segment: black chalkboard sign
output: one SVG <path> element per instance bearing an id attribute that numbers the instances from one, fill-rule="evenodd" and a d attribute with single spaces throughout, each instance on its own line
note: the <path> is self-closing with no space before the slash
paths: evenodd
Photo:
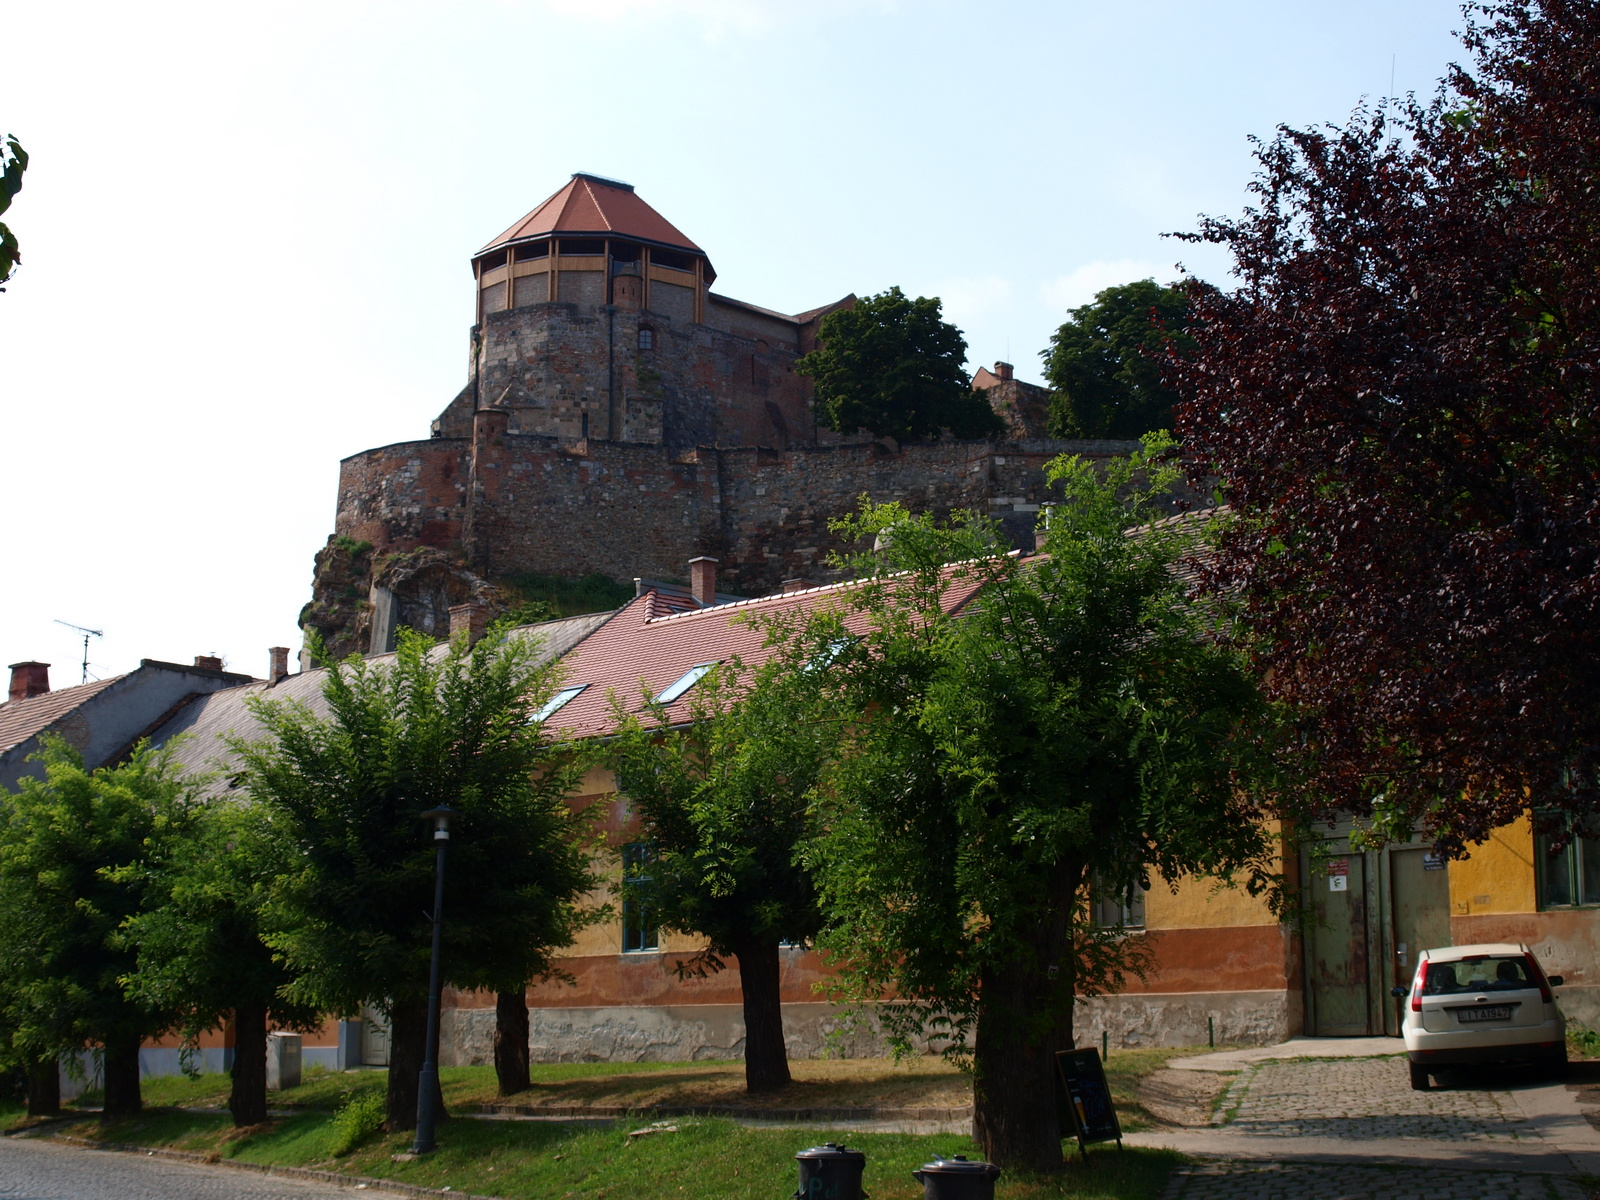
<path id="1" fill-rule="evenodd" d="M 1060 1137 L 1075 1137 L 1085 1158 L 1087 1144 L 1115 1140 L 1121 1149 L 1121 1130 L 1098 1050 L 1091 1048 L 1056 1053 L 1056 1089 Z"/>

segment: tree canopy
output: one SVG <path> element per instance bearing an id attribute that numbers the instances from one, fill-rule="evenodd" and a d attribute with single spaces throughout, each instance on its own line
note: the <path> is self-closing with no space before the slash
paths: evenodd
<path id="1" fill-rule="evenodd" d="M 24 172 L 28 165 L 28 156 L 15 135 L 0 136 L 0 214 L 6 212 L 22 187 Z M 21 260 L 19 245 L 14 234 L 6 223 L 0 221 L 0 284 L 4 284 L 11 276 Z"/>
<path id="2" fill-rule="evenodd" d="M 749 1091 L 773 1090 L 789 1083 L 779 992 L 781 943 L 801 943 L 815 936 L 821 920 L 815 887 L 798 854 L 808 831 L 807 806 L 833 732 L 833 723 L 810 720 L 796 665 L 781 654 L 754 671 L 735 661 L 720 666 L 696 686 L 688 726 L 673 729 L 662 709 L 649 721 L 626 715 L 608 755 L 619 787 L 641 818 L 639 836 L 649 844 L 648 862 L 632 864 L 624 886 L 659 926 L 707 938 L 707 949 L 688 963 L 689 971 L 719 971 L 726 956 L 738 959 L 746 1025 L 746 1078 Z"/>
<path id="3" fill-rule="evenodd" d="M 878 1009 L 902 1046 L 929 1021 L 954 1048 L 974 1051 L 975 1134 L 990 1158 L 1041 1171 L 1061 1166 L 1051 1052 L 1072 1047 L 1074 997 L 1115 988 L 1126 971 L 1141 969 L 1141 940 L 1094 927 L 1088 916 L 1091 889 L 1120 894 L 1157 876 L 1237 875 L 1254 890 L 1273 887 L 1272 842 L 1247 788 L 1254 723 L 1264 711 L 1240 656 L 1217 640 L 1220 613 L 1193 598 L 1174 564 L 1195 543 L 1199 520 L 1167 521 L 1128 537 L 1129 528 L 1151 519 L 1176 472 L 1142 455 L 1112 462 L 1103 480 L 1081 459 L 1058 460 L 1052 471 L 1066 498 L 1051 510 L 1044 558 L 997 554 L 998 531 L 974 515 L 947 525 L 888 506 L 868 506 L 840 530 L 882 547 L 859 562 L 872 581 L 850 591 L 852 609 L 821 613 L 804 635 L 832 663 L 810 673 L 819 680 L 818 716 L 844 723 L 844 742 L 818 787 L 818 836 L 810 846 L 826 917 L 819 943 L 836 957 L 846 998 L 916 1001 Z M 852 610 L 867 632 L 850 634 Z"/>
<path id="4" fill-rule="evenodd" d="M 415 1125 L 417 1075 L 424 1057 L 434 866 L 433 844 L 419 814 L 445 804 L 456 810 L 446 882 L 443 977 L 455 987 L 520 992 L 531 979 L 555 973 L 554 956 L 592 916 L 576 903 L 593 885 L 581 821 L 562 803 L 581 777 L 582 760 L 573 747 L 549 739 L 536 715 L 560 682 L 556 666 L 540 663 L 535 639 L 510 636 L 502 623 L 470 648 L 461 636 L 445 647 L 404 628 L 393 660 L 374 664 L 355 657 L 329 666 L 324 692 L 329 715 L 320 717 L 305 706 L 259 698 L 253 706 L 268 736 L 236 746 L 246 792 L 261 805 L 277 837 L 294 849 L 291 868 L 277 879 L 266 915 L 269 942 L 297 974 L 289 995 L 333 1012 L 354 1013 L 365 1003 L 386 1008 L 393 1019 L 387 1119 L 394 1130 Z"/>
<path id="5" fill-rule="evenodd" d="M 1186 353 L 1194 343 L 1185 331 L 1188 318 L 1189 299 L 1177 285 L 1161 286 L 1149 279 L 1107 288 L 1097 293 L 1091 303 L 1070 310 L 1069 319 L 1052 335 L 1049 349 L 1041 353 L 1045 375 L 1052 392 L 1048 429 L 1056 437 L 1134 439 L 1152 431 L 1172 429 L 1176 393 L 1162 384 L 1162 360 L 1168 352 Z"/>
<path id="6" fill-rule="evenodd" d="M 943 320 L 939 298 L 908 298 L 898 286 L 823 317 L 818 334 L 818 348 L 796 361 L 794 370 L 815 380 L 814 408 L 823 426 L 850 435 L 862 429 L 904 441 L 938 438 L 945 429 L 957 438 L 978 438 L 996 435 L 1003 426 L 982 395 L 974 392 L 964 367 L 967 347 L 960 330 Z"/>
<path id="7" fill-rule="evenodd" d="M 1242 599 L 1252 646 L 1276 696 L 1296 707 L 1312 770 L 1303 798 L 1377 815 L 1397 829 L 1420 820 L 1448 847 L 1478 839 L 1533 806 L 1592 813 L 1600 793 L 1600 285 L 1600 7 L 1566 0 L 1497 0 L 1469 10 L 1470 66 L 1453 68 L 1434 98 L 1360 109 L 1345 127 L 1284 129 L 1257 150 L 1256 205 L 1239 218 L 1207 220 L 1194 237 L 1229 248 L 1241 285 L 1229 292 L 1191 284 L 1196 352 L 1173 360 L 1170 380 L 1185 395 L 1177 423 L 1198 475 L 1220 474 L 1223 493 L 1240 517 L 1220 543 L 1214 582 Z"/>
<path id="8" fill-rule="evenodd" d="M 161 884 L 166 864 L 195 822 L 194 785 L 177 771 L 171 744 L 158 750 L 141 743 L 124 762 L 89 770 L 69 743 L 48 734 L 35 758 L 44 765 L 44 777 L 25 777 L 0 810 L 0 1004 L 13 1058 L 25 1066 L 91 1045 L 103 1050 L 104 1120 L 114 1120 L 140 1110 L 140 1042 L 177 1025 L 178 1011 L 138 994 L 129 981 L 137 973 L 137 950 L 125 933 L 126 922 L 164 900 Z"/>

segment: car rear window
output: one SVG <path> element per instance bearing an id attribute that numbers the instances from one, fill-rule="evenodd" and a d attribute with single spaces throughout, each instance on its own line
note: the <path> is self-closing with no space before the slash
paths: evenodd
<path id="1" fill-rule="evenodd" d="M 1485 956 L 1453 961 L 1428 963 L 1423 995 L 1448 995 L 1469 992 L 1524 990 L 1539 987 L 1538 981 L 1532 978 L 1527 960 L 1520 956 Z"/>

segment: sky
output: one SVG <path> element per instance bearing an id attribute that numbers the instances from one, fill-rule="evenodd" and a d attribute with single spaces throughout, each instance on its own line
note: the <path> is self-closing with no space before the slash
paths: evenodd
<path id="1" fill-rule="evenodd" d="M 1052 330 L 1103 286 L 1188 271 L 1226 286 L 1229 264 L 1217 251 L 1165 237 L 1248 204 L 1252 137 L 1270 138 L 1277 126 L 1341 122 L 1363 101 L 1432 88 L 1459 50 L 1459 7 L 1439 0 L 1122 0 L 432 0 L 279 0 L 271 5 L 58 2 L 7 9 L 0 122 L 32 155 L 23 190 L 4 218 L 20 241 L 24 263 L 0 298 L 0 455 L 11 516 L 0 601 L 0 663 L 50 661 L 54 687 L 80 682 L 81 640 L 64 622 L 103 631 L 89 642 L 91 678 L 212 653 L 236 670 L 264 675 L 269 645 L 300 646 L 297 612 L 309 598 L 314 554 L 333 529 L 339 459 L 370 447 L 426 437 L 429 422 L 465 382 L 472 307 L 471 253 L 582 170 L 622 179 L 711 256 L 720 293 L 791 313 L 893 287 L 937 297 L 968 339 L 970 367 L 1005 359 L 1034 382 Z"/>

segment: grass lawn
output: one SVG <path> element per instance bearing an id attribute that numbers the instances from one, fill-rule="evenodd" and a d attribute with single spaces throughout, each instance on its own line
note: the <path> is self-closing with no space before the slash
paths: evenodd
<path id="1" fill-rule="evenodd" d="M 441 1081 L 447 1105 L 456 1112 L 475 1112 L 478 1105 L 502 1103 L 539 1107 L 590 1105 L 644 1110 L 657 1106 L 725 1105 L 762 1109 L 849 1107 L 960 1107 L 971 1103 L 971 1079 L 939 1057 L 917 1057 L 896 1063 L 889 1059 L 795 1060 L 790 1065 L 795 1081 L 781 1091 L 754 1097 L 745 1094 L 742 1062 L 534 1064 L 531 1069 L 533 1089 L 508 1098 L 498 1096 L 492 1067 L 443 1067 Z M 1197 1052 L 1186 1047 L 1113 1051 L 1105 1070 L 1125 1133 L 1150 1128 L 1153 1120 L 1135 1097 L 1139 1081 L 1174 1057 Z M 269 1097 L 273 1109 L 333 1110 L 357 1093 L 384 1088 L 387 1074 L 380 1070 L 332 1072 L 312 1067 L 301 1086 Z M 229 1077 L 217 1074 L 190 1079 L 180 1076 L 146 1079 L 142 1086 L 146 1105 L 226 1108 Z M 90 1093 L 84 1102 L 96 1103 L 98 1098 Z"/>
<path id="2" fill-rule="evenodd" d="M 935 1154 L 978 1153 L 966 1137 L 865 1134 L 818 1130 L 749 1128 L 719 1119 L 676 1120 L 677 1132 L 630 1139 L 626 1133 L 643 1125 L 633 1120 L 602 1127 L 538 1121 L 505 1122 L 456 1119 L 441 1127 L 438 1152 L 419 1161 L 393 1162 L 391 1156 L 408 1148 L 409 1135 L 375 1135 L 342 1158 L 328 1154 L 330 1114 L 310 1110 L 247 1133 L 235 1133 L 225 1117 L 154 1109 L 138 1119 L 102 1130 L 90 1119 L 67 1128 L 74 1135 L 152 1146 L 164 1146 L 244 1161 L 313 1167 L 501 1197 L 600 1200 L 610 1197 L 669 1200 L 680 1195 L 717 1200 L 766 1200 L 792 1192 L 797 1176 L 794 1152 L 826 1140 L 845 1140 L 867 1153 L 866 1190 L 877 1200 L 913 1200 L 923 1192 L 909 1172 Z M 1055 1196 L 1100 1200 L 1155 1200 L 1180 1156 L 1164 1152 L 1096 1147 L 1088 1164 L 1072 1163 L 1061 1177 L 1029 1180 L 1007 1172 L 996 1191 L 1000 1200 L 1040 1200 Z"/>
<path id="3" fill-rule="evenodd" d="M 313 1167 L 506 1197 L 576 1198 L 701 1196 L 726 1199 L 786 1196 L 796 1182 L 795 1150 L 830 1140 L 847 1140 L 868 1154 L 865 1188 L 876 1200 L 912 1199 L 922 1194 L 910 1171 L 936 1154 L 978 1154 L 966 1135 L 859 1134 L 848 1130 L 748 1128 L 722 1119 L 676 1118 L 677 1131 L 630 1139 L 627 1133 L 652 1123 L 649 1117 L 602 1125 L 531 1121 L 485 1121 L 459 1117 L 442 1128 L 438 1153 L 420 1161 L 396 1163 L 390 1157 L 409 1147 L 409 1135 L 373 1135 L 345 1156 L 332 1156 L 332 1112 L 357 1094 L 379 1094 L 387 1084 L 384 1070 L 338 1072 L 311 1069 L 300 1087 L 270 1096 L 272 1108 L 293 1113 L 250 1132 L 234 1131 L 226 1114 L 179 1112 L 184 1108 L 225 1108 L 230 1084 L 227 1075 L 147 1079 L 141 1088 L 149 1111 L 139 1119 L 102 1130 L 91 1116 L 65 1129 L 76 1136 L 179 1149 L 254 1162 Z M 918 1058 L 895 1063 L 888 1060 L 798 1060 L 790 1065 L 796 1079 L 789 1089 L 758 1099 L 743 1095 L 743 1063 L 626 1063 L 534 1065 L 532 1090 L 506 1100 L 523 1105 L 735 1105 L 772 1108 L 855 1106 L 952 1107 L 970 1103 L 971 1079 L 938 1058 Z M 1074 1162 L 1063 1176 L 1038 1181 L 1003 1175 L 997 1194 L 1003 1200 L 1035 1200 L 1057 1196 L 1099 1200 L 1155 1200 L 1179 1157 L 1165 1152 L 1096 1147 L 1087 1166 Z M 1135 1096 L 1139 1081 L 1187 1049 L 1114 1050 L 1106 1068 L 1124 1132 L 1148 1128 L 1152 1121 Z M 447 1105 L 459 1115 L 499 1100 L 491 1067 L 455 1067 L 440 1071 Z M 21 1111 L 5 1111 L 0 1123 L 9 1127 L 21 1119 Z"/>

